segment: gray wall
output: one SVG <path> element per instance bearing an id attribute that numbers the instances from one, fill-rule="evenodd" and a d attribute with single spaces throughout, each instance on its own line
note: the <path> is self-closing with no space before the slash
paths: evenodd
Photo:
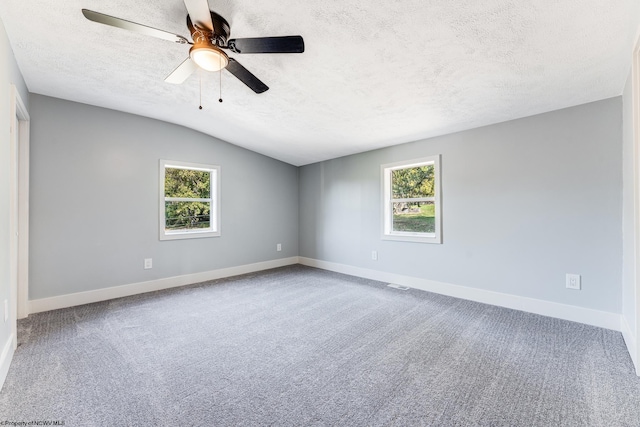
<path id="1" fill-rule="evenodd" d="M 625 85 L 622 97 L 623 109 L 623 154 L 622 158 L 623 170 L 623 260 L 622 295 L 622 314 L 630 328 L 632 336 L 636 336 L 635 272 L 634 221 L 634 191 L 633 126 L 632 82 L 630 73 Z"/>
<path id="2" fill-rule="evenodd" d="M 38 95 L 31 95 L 32 132 L 31 137 L 30 300 L 42 298 L 294 256 L 298 254 L 298 171 L 295 167 L 229 144 L 183 127 L 133 115 Z M 158 175 L 159 159 L 165 159 L 221 165 L 221 237 L 198 239 L 158 241 Z M 153 270 L 143 270 L 143 258 L 153 258 Z M 276 252 L 276 243 L 282 243 L 283 252 Z"/>
<path id="3" fill-rule="evenodd" d="M 0 19 L 0 320 L 0 351 L 3 349 L 11 333 L 10 323 L 3 323 L 4 305 L 3 300 L 10 300 L 9 267 L 10 263 L 9 242 L 9 206 L 10 176 L 9 172 L 10 162 L 10 108 L 11 102 L 10 85 L 14 84 L 18 89 L 20 96 L 28 108 L 29 96 L 26 86 L 17 65 L 2 22 Z"/>
<path id="4" fill-rule="evenodd" d="M 619 313 L 621 309 L 622 203 L 622 100 L 618 97 L 576 107 L 472 130 L 304 166 L 300 170 L 300 256 L 460 285 Z M 442 154 L 443 245 L 384 241 L 380 237 L 381 221 L 380 164 L 421 157 L 434 154 Z M 583 291 L 565 289 L 565 273 L 582 274 Z M 378 251 L 379 261 L 370 260 L 373 249 Z"/>

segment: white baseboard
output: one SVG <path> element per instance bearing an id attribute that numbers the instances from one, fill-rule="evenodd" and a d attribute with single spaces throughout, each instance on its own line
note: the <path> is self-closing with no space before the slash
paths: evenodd
<path id="1" fill-rule="evenodd" d="M 298 257 L 286 258 L 233 267 L 154 280 L 70 294 L 33 300 L 29 300 L 29 313 L 36 313 L 102 301 L 170 288 L 249 273 L 290 265 L 298 264 Z"/>
<path id="2" fill-rule="evenodd" d="M 637 345 L 635 337 L 631 330 L 626 318 L 622 315 L 620 320 L 621 326 L 620 328 L 627 348 L 636 370 L 637 375 L 640 376 L 640 370 L 638 365 L 637 354 Z"/>
<path id="3" fill-rule="evenodd" d="M 582 323 L 623 332 L 622 316 L 618 314 L 531 298 L 479 289 L 419 278 L 346 265 L 303 257 L 291 257 L 281 259 L 161 279 L 88 291 L 29 301 L 29 313 L 35 313 L 102 301 L 159 290 L 265 270 L 299 263 L 304 265 L 360 277 L 407 286 L 413 288 L 459 298 L 523 311 Z M 626 342 L 635 344 L 627 328 Z"/>
<path id="4" fill-rule="evenodd" d="M 8 373 L 14 352 L 15 347 L 15 342 L 16 338 L 14 334 L 11 334 L 8 339 L 4 346 L 0 355 L 0 391 L 4 384 L 6 377 Z"/>
<path id="5" fill-rule="evenodd" d="M 640 367 L 636 359 L 637 343 L 625 318 L 618 314 L 531 298 L 463 286 L 336 263 L 303 257 L 292 257 L 281 259 L 149 281 L 28 301 L 30 314 L 102 301 L 228 277 L 296 264 L 300 264 L 308 266 L 364 278 L 406 286 L 412 288 L 478 302 L 596 326 L 621 332 L 637 372 L 640 377 Z M 13 334 L 4 347 L 0 356 L 0 390 L 4 383 L 12 358 L 15 346 Z"/>
<path id="6" fill-rule="evenodd" d="M 368 269 L 330 262 L 303 257 L 299 257 L 299 263 L 308 266 L 379 281 L 397 284 L 413 288 L 464 299 L 493 305 L 542 315 L 581 323 L 618 331 L 621 331 L 621 314 L 607 312 L 575 306 L 531 298 L 480 289 L 457 285 L 425 279 Z"/>

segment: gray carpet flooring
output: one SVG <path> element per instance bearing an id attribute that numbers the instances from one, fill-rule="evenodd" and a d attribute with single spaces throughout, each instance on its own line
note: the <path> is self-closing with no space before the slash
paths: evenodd
<path id="1" fill-rule="evenodd" d="M 640 426 L 640 380 L 636 377 L 620 333 L 589 326 L 413 290 L 400 291 L 382 283 L 299 266 L 280 269 L 34 315 L 19 322 L 19 345 L 0 398 L 0 421 L 58 420 L 66 426 L 565 426 Z"/>

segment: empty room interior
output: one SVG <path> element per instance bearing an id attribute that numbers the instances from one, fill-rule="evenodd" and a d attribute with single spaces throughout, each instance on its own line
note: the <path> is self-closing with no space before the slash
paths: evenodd
<path id="1" fill-rule="evenodd" d="M 219 0 L 97 1 L 3 0 L 0 5 L 0 420 L 6 425 L 383 426 L 640 426 L 640 1 L 440 1 L 322 2 Z"/>

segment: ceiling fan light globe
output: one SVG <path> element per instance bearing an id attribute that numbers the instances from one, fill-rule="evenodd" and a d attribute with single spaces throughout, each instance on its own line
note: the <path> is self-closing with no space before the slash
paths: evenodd
<path id="1" fill-rule="evenodd" d="M 190 59 L 200 67 L 208 71 L 218 71 L 224 68 L 228 65 L 228 56 L 222 51 L 213 47 L 205 47 L 193 46 L 190 51 Z"/>

